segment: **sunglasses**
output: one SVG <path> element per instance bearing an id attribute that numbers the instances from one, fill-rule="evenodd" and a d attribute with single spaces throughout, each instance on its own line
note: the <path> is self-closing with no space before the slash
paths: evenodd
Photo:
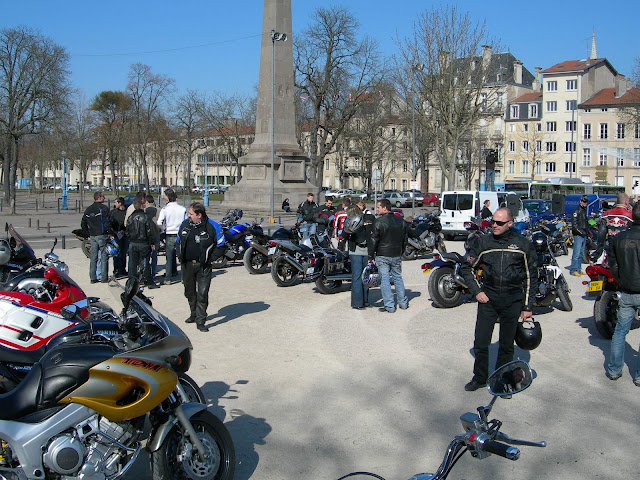
<path id="1" fill-rule="evenodd" d="M 495 224 L 499 226 L 503 226 L 508 223 L 508 221 L 504 221 L 492 220 L 492 224 Z"/>

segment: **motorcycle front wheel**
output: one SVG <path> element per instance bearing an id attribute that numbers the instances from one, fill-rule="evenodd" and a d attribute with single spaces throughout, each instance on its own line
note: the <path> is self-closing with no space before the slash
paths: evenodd
<path id="1" fill-rule="evenodd" d="M 243 258 L 243 262 L 245 267 L 250 274 L 262 274 L 267 270 L 268 266 L 268 257 L 256 250 L 252 246 L 245 251 Z"/>
<path id="2" fill-rule="evenodd" d="M 456 284 L 453 278 L 453 269 L 439 267 L 430 273 L 428 284 L 428 290 L 432 300 L 436 307 L 443 308 L 452 308 L 458 306 L 461 300 L 462 294 L 461 288 Z"/>
<path id="3" fill-rule="evenodd" d="M 325 294 L 332 294 L 337 293 L 342 285 L 342 281 L 340 280 L 328 281 L 324 275 L 322 275 L 315 280 L 316 286 L 320 292 L 320 293 Z"/>
<path id="4" fill-rule="evenodd" d="M 291 265 L 285 258 L 284 256 L 279 256 L 272 262 L 271 273 L 273 279 L 278 286 L 285 287 L 292 286 L 297 282 L 299 274 L 298 270 Z"/>
<path id="5" fill-rule="evenodd" d="M 191 422 L 207 452 L 207 456 L 203 459 L 178 422 L 169 433 L 158 450 L 152 453 L 151 458 L 152 476 L 154 480 L 200 479 L 205 480 L 232 480 L 235 468 L 235 452 L 231 438 L 225 426 L 217 417 L 205 410 L 191 417 Z"/>
<path id="6" fill-rule="evenodd" d="M 405 260 L 412 260 L 416 259 L 417 255 L 417 250 L 413 247 L 409 245 L 407 245 L 403 253 L 402 254 L 402 259 Z"/>
<path id="7" fill-rule="evenodd" d="M 610 291 L 606 291 L 594 302 L 594 319 L 596 327 L 601 336 L 607 339 L 611 339 L 613 335 L 617 321 L 618 303 L 618 297 L 615 292 Z"/>
<path id="8" fill-rule="evenodd" d="M 573 305 L 572 307 L 572 302 L 569 295 L 569 290 L 568 286 L 564 277 L 560 277 L 557 282 L 557 295 L 559 300 L 562 305 L 563 310 L 568 312 L 572 311 Z"/>
<path id="9" fill-rule="evenodd" d="M 206 405 L 206 399 L 202 391 L 197 383 L 190 376 L 185 373 L 180 373 L 178 379 L 179 382 L 188 397 L 187 400 L 190 403 L 198 403 Z"/>

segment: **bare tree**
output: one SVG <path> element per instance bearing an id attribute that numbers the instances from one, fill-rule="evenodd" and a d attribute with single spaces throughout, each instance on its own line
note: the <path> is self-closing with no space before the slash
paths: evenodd
<path id="1" fill-rule="evenodd" d="M 13 29 L 4 28 L 0 32 L 0 134 L 3 138 L 3 177 L 5 189 L 4 196 L 6 203 L 15 202 L 15 192 L 14 188 L 18 164 L 20 139 L 26 135 L 39 133 L 64 109 L 69 91 L 68 72 L 69 57 L 65 49 L 39 33 L 25 27 Z"/>
<path id="2" fill-rule="evenodd" d="M 359 25 L 352 13 L 348 9 L 341 7 L 332 7 L 327 9 L 321 8 L 316 10 L 309 28 L 299 36 L 300 40 L 295 44 L 294 65 L 296 73 L 296 86 L 307 100 L 302 105 L 306 112 L 304 116 L 308 122 L 310 134 L 309 154 L 311 159 L 312 173 L 311 182 L 319 186 L 322 182 L 324 157 L 333 150 L 348 124 L 357 112 L 359 103 L 367 98 L 363 95 L 380 82 L 385 72 L 379 60 L 380 56 L 376 42 L 369 38 L 357 39 Z"/>
<path id="3" fill-rule="evenodd" d="M 175 81 L 167 76 L 160 74 L 153 74 L 149 66 L 141 63 L 131 64 L 127 89 L 132 101 L 132 129 L 139 159 L 144 177 L 146 188 L 149 189 L 149 178 L 147 160 L 150 146 L 149 142 L 153 134 L 154 123 L 164 103 L 172 92 Z"/>
<path id="4" fill-rule="evenodd" d="M 202 118 L 200 113 L 205 102 L 204 98 L 199 92 L 192 90 L 188 90 L 185 94 L 178 97 L 173 110 L 172 122 L 177 132 L 176 143 L 176 157 L 174 161 L 176 165 L 183 165 L 183 182 L 185 186 L 191 187 L 191 179 L 192 161 L 194 153 L 197 149 L 197 140 L 204 130 Z"/>
<path id="5" fill-rule="evenodd" d="M 447 181 L 449 188 L 455 187 L 455 179 L 464 144 L 469 142 L 474 126 L 483 115 L 484 110 L 491 107 L 481 95 L 490 82 L 487 73 L 490 66 L 479 53 L 481 45 L 493 48 L 492 42 L 486 38 L 485 23 L 473 23 L 468 13 L 460 14 L 455 7 L 443 7 L 422 13 L 415 25 L 413 37 L 400 42 L 400 52 L 405 78 L 412 75 L 424 107 L 425 122 L 431 123 L 430 130 L 436 134 L 434 148 L 444 177 Z M 420 65 L 419 70 L 414 67 Z"/>

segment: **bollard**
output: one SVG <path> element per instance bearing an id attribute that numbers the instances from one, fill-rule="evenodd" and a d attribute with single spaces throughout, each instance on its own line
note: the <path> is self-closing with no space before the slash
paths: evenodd
<path id="1" fill-rule="evenodd" d="M 66 249 L 66 236 L 64 235 L 61 236 L 62 249 Z"/>
<path id="2" fill-rule="evenodd" d="M 47 233 L 50 233 L 51 232 L 50 228 L 50 224 L 48 221 L 47 226 Z"/>
<path id="3" fill-rule="evenodd" d="M 0 199 L 0 212 L 3 211 L 3 199 Z"/>
<path id="4" fill-rule="evenodd" d="M 38 212 L 38 200 L 36 196 L 35 205 L 35 211 Z"/>
<path id="5" fill-rule="evenodd" d="M 30 218 L 28 218 L 28 228 L 31 228 L 32 224 L 32 219 Z"/>
<path id="6" fill-rule="evenodd" d="M 75 211 L 78 212 L 79 212 L 78 205 L 78 201 L 76 198 L 75 203 Z"/>
<path id="7" fill-rule="evenodd" d="M 60 198 L 58 198 L 57 201 L 57 205 L 58 215 L 60 212 Z"/>
<path id="8" fill-rule="evenodd" d="M 39 231 L 40 227 L 40 219 L 37 219 L 37 228 Z"/>

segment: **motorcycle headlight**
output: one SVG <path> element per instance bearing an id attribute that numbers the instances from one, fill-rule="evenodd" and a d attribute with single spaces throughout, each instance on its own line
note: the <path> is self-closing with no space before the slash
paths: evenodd
<path id="1" fill-rule="evenodd" d="M 68 265 L 64 262 L 59 261 L 57 262 L 53 262 L 52 266 L 57 269 L 59 270 L 63 273 L 67 275 L 69 274 L 69 269 Z"/>

